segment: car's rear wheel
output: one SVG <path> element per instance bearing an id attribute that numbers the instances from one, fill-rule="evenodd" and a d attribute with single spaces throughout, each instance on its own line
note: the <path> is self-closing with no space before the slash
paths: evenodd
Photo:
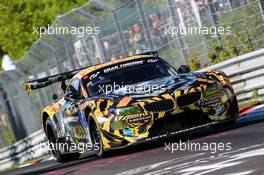
<path id="1" fill-rule="evenodd" d="M 71 161 L 78 160 L 80 156 L 80 153 L 76 152 L 72 153 L 62 153 L 61 149 L 63 144 L 67 144 L 66 143 L 60 142 L 58 141 L 57 134 L 55 131 L 54 127 L 50 119 L 47 119 L 46 124 L 46 133 L 49 143 L 49 148 L 53 156 L 57 162 L 67 162 Z M 67 146 L 63 147 L 64 148 Z"/>

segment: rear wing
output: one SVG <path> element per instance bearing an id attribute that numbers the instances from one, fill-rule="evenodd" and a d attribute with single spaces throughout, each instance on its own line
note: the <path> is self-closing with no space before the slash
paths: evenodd
<path id="1" fill-rule="evenodd" d="M 33 90 L 34 90 L 49 86 L 55 83 L 64 81 L 70 79 L 75 75 L 81 70 L 82 70 L 90 67 L 85 67 L 83 68 L 82 68 L 66 72 L 50 76 L 38 79 L 27 81 L 26 80 L 23 84 L 24 88 L 28 95 L 31 95 Z"/>
<path id="2" fill-rule="evenodd" d="M 78 69 L 66 72 L 54 75 L 42 78 L 28 81 L 25 81 L 23 84 L 24 88 L 29 96 L 30 95 L 31 95 L 33 90 L 38 89 L 49 86 L 55 83 L 64 81 L 70 79 L 80 71 L 84 69 L 90 68 L 88 67 L 90 66 L 86 67 L 85 67 Z M 139 55 L 151 55 L 155 57 L 159 56 L 158 55 L 158 52 L 152 51 L 154 52 L 147 52 L 134 55 L 134 56 Z M 130 57 L 132 56 L 127 56 Z M 94 66 L 96 66 L 95 64 Z"/>

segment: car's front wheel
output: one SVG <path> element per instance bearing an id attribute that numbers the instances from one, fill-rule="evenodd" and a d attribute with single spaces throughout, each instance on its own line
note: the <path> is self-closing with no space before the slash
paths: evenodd
<path id="1" fill-rule="evenodd" d="M 215 129 L 219 129 L 229 127 L 235 124 L 236 120 L 239 115 L 239 110 L 237 98 L 235 95 L 233 98 L 233 100 L 228 110 L 229 119 L 225 121 L 219 123 L 211 126 L 211 127 Z"/>
<path id="2" fill-rule="evenodd" d="M 228 112 L 230 116 L 230 118 L 233 118 L 234 119 L 238 117 L 239 115 L 239 108 L 237 98 L 235 95 L 233 98 L 233 100 L 229 108 Z"/>
<path id="3" fill-rule="evenodd" d="M 57 134 L 53 125 L 50 119 L 47 119 L 46 124 L 46 130 L 45 128 L 46 133 L 49 143 L 49 149 L 51 152 L 54 158 L 57 162 L 67 162 L 71 161 L 78 160 L 80 156 L 80 153 L 76 152 L 72 153 L 69 152 L 65 153 L 62 152 L 62 149 L 65 149 L 67 143 L 63 142 L 60 142 L 58 139 Z"/>

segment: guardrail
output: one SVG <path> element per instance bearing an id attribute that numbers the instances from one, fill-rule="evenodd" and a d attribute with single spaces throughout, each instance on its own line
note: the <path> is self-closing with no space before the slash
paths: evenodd
<path id="1" fill-rule="evenodd" d="M 258 89 L 258 95 L 264 97 L 264 49 L 260 50 L 256 51 L 236 57 L 232 59 L 223 62 L 206 68 L 198 71 L 215 70 L 220 70 L 225 72 L 230 78 L 234 89 L 239 101 L 247 100 L 253 97 L 253 92 Z M 41 146 L 41 143 L 45 144 L 47 141 L 44 131 L 40 130 L 8 147 L 4 148 L 0 150 L 0 169 L 5 169 L 13 166 L 44 155 L 49 153 L 46 147 Z"/>
<path id="2" fill-rule="evenodd" d="M 25 162 L 45 155 L 49 153 L 47 147 L 43 146 L 47 144 L 47 139 L 43 131 L 44 130 L 40 130 L 19 141 L 14 144 L 0 150 L 0 170 L 6 169 L 18 164 L 21 164 Z"/>
<path id="3" fill-rule="evenodd" d="M 261 49 L 256 51 L 245 54 L 234 58 L 223 62 L 218 64 L 216 64 L 201 70 L 199 71 L 214 70 L 220 70 L 224 72 L 229 76 L 238 99 L 238 101 L 243 101 L 248 100 L 253 97 L 255 89 L 258 93 L 259 98 L 264 96 L 264 49 Z"/>

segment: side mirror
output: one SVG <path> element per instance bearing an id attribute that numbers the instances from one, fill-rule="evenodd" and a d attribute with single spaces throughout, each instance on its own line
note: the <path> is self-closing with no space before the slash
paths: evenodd
<path id="1" fill-rule="evenodd" d="M 54 102 L 58 100 L 58 95 L 57 94 L 53 94 L 52 97 L 52 99 Z"/>
<path id="2" fill-rule="evenodd" d="M 79 93 L 78 92 L 73 90 L 72 89 L 72 92 L 70 88 L 70 92 L 64 96 L 64 99 L 68 101 L 74 101 L 82 99 Z"/>
<path id="3" fill-rule="evenodd" d="M 62 81 L 61 84 L 61 88 L 65 94 L 67 87 L 67 86 L 65 81 Z"/>
<path id="4" fill-rule="evenodd" d="M 64 96 L 64 99 L 67 101 L 72 101 L 73 102 L 77 100 L 80 100 L 80 97 L 75 95 L 76 94 L 70 93 L 68 93 L 68 94 Z"/>
<path id="5" fill-rule="evenodd" d="M 190 71 L 190 67 L 187 65 L 182 65 L 178 68 L 178 72 L 181 73 L 189 73 Z"/>
<path id="6" fill-rule="evenodd" d="M 71 94 L 68 94 L 64 96 L 64 98 L 67 102 L 68 101 L 74 102 L 76 100 L 74 99 L 73 99 Z"/>

